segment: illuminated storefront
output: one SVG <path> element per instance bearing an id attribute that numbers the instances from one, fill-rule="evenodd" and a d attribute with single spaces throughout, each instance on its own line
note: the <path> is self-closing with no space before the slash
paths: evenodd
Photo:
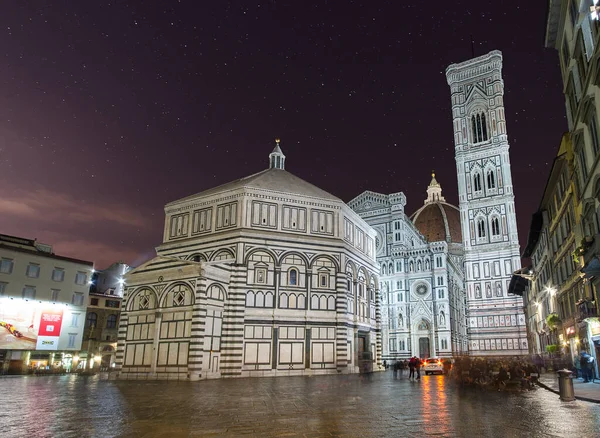
<path id="1" fill-rule="evenodd" d="M 25 370 L 43 370 L 62 369 L 69 372 L 73 365 L 73 353 L 81 348 L 81 344 L 85 314 L 85 310 L 77 306 L 73 306 L 63 303 L 53 303 L 41 301 L 34 301 L 12 297 L 0 297 L 0 350 L 4 351 L 4 356 L 9 362 L 8 373 L 19 373 Z"/>

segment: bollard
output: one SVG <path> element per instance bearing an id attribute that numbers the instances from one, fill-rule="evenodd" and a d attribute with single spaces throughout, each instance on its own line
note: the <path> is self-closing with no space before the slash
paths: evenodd
<path id="1" fill-rule="evenodd" d="M 575 401 L 574 390 L 573 385 L 572 372 L 566 369 L 557 371 L 559 383 L 559 393 L 561 401 Z"/>

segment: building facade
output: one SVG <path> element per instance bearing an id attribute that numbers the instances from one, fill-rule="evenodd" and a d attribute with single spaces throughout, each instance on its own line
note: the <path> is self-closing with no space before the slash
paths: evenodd
<path id="1" fill-rule="evenodd" d="M 116 352 L 119 321 L 125 281 L 124 276 L 131 268 L 126 264 L 117 262 L 102 270 L 98 270 L 93 273 L 90 287 L 89 300 L 86 313 L 85 325 L 81 350 L 78 354 L 77 370 L 88 372 L 103 371 L 113 369 L 116 364 Z"/>
<path id="2" fill-rule="evenodd" d="M 597 12 L 592 1 L 550 0 L 549 5 L 545 38 L 545 45 L 558 51 L 568 127 L 573 150 L 572 159 L 574 210 L 574 233 L 575 249 L 573 254 L 578 270 L 583 276 L 582 280 L 574 290 L 564 297 L 558 305 L 565 310 L 565 318 L 563 322 L 564 340 L 572 356 L 584 351 L 596 357 L 600 352 L 600 322 L 598 318 L 598 288 L 600 280 L 600 144 L 598 110 L 600 103 L 600 67 L 598 63 L 599 25 Z"/>
<path id="3" fill-rule="evenodd" d="M 583 297 L 584 287 L 577 259 L 573 256 L 576 248 L 575 189 L 576 185 L 573 170 L 573 151 L 569 133 L 565 134 L 551 169 L 538 212 L 533 216 L 528 239 L 528 244 L 523 253 L 523 257 L 530 258 L 532 263 L 529 279 L 531 283 L 528 294 L 524 297 L 528 319 L 532 353 L 543 355 L 562 351 L 573 359 L 581 350 L 576 332 L 577 302 Z"/>
<path id="4" fill-rule="evenodd" d="M 117 379 L 170 378 L 195 380 L 207 378 L 352 373 L 374 369 L 381 365 L 381 299 L 379 289 L 379 268 L 375 256 L 376 232 L 338 198 L 285 171 L 285 158 L 278 144 L 269 157 L 269 169 L 169 204 L 165 208 L 164 242 L 157 248 L 157 257 L 127 273 L 125 277 L 125 292 L 120 324 L 116 359 Z"/>
<path id="5" fill-rule="evenodd" d="M 19 374 L 36 370 L 69 370 L 76 366 L 76 353 L 81 348 L 90 280 L 93 270 L 93 263 L 57 255 L 53 253 L 51 246 L 39 243 L 35 240 L 5 235 L 0 235 L 0 364 L 2 373 Z"/>
<path id="6" fill-rule="evenodd" d="M 508 293 L 512 272 L 521 268 L 520 255 L 509 154 L 509 149 L 503 100 L 504 86 L 502 78 L 502 53 L 496 50 L 484 55 L 458 64 L 451 64 L 446 70 L 447 81 L 451 91 L 454 136 L 464 257 L 467 299 L 469 349 L 471 354 L 484 356 L 511 355 L 509 356 L 528 354 L 528 344 L 522 298 Z"/>
<path id="7" fill-rule="evenodd" d="M 405 213 L 406 197 L 402 192 L 387 195 L 366 191 L 348 203 L 376 231 L 376 254 L 380 269 L 380 285 L 382 293 L 382 316 L 383 358 L 387 360 L 407 359 L 413 356 L 423 357 L 450 357 L 466 353 L 467 349 L 464 283 L 462 268 L 462 244 L 459 213 L 457 208 L 445 202 L 440 185 L 432 174 L 432 180 L 427 190 L 428 196 L 423 206 L 410 217 Z"/>

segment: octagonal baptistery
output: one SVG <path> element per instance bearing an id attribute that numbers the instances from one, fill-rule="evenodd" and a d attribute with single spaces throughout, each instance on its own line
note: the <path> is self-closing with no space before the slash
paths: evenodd
<path id="1" fill-rule="evenodd" d="M 157 256 L 127 274 L 123 311 L 120 324 L 116 377 L 123 379 L 205 379 L 209 378 L 354 373 L 378 369 L 381 362 L 381 336 L 377 329 L 379 322 L 378 266 L 375 259 L 375 231 L 338 198 L 286 171 L 285 158 L 277 142 L 266 170 L 167 204 L 163 242 L 157 247 Z"/>

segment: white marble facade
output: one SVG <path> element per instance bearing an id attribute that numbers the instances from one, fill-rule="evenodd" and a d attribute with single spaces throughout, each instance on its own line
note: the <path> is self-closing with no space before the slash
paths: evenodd
<path id="1" fill-rule="evenodd" d="M 375 258 L 375 231 L 339 199 L 284 170 L 285 157 L 278 145 L 270 156 L 270 169 L 168 204 L 165 208 L 164 242 L 157 248 L 157 257 L 128 272 L 117 354 L 118 379 L 160 378 L 193 380 L 228 377 L 354 373 L 375 368 L 381 363 L 379 268 Z"/>
<path id="2" fill-rule="evenodd" d="M 508 287 L 513 272 L 521 268 L 519 246 L 504 105 L 503 101 L 504 87 L 502 76 L 502 54 L 497 50 L 487 54 L 447 68 L 446 74 L 451 94 L 461 220 L 465 262 L 465 271 L 468 311 L 469 350 L 471 355 L 508 356 L 528 354 L 528 345 L 522 297 L 508 294 Z"/>
<path id="3" fill-rule="evenodd" d="M 442 230 L 443 238 L 437 241 L 429 241 L 405 213 L 406 197 L 402 192 L 388 195 L 367 191 L 348 203 L 352 208 L 376 230 L 376 254 L 380 267 L 382 299 L 382 338 L 383 358 L 389 361 L 397 358 L 406 359 L 414 356 L 423 357 L 451 357 L 466 353 L 467 345 L 465 314 L 464 285 L 462 267 L 462 247 L 447 231 L 448 225 L 440 214 L 440 220 L 435 222 L 435 227 Z M 419 225 L 419 213 L 424 209 L 455 208 L 446 203 L 441 194 L 441 188 L 434 177 L 428 189 L 428 196 L 424 206 L 413 215 Z M 459 220 L 456 212 L 455 222 Z"/>

